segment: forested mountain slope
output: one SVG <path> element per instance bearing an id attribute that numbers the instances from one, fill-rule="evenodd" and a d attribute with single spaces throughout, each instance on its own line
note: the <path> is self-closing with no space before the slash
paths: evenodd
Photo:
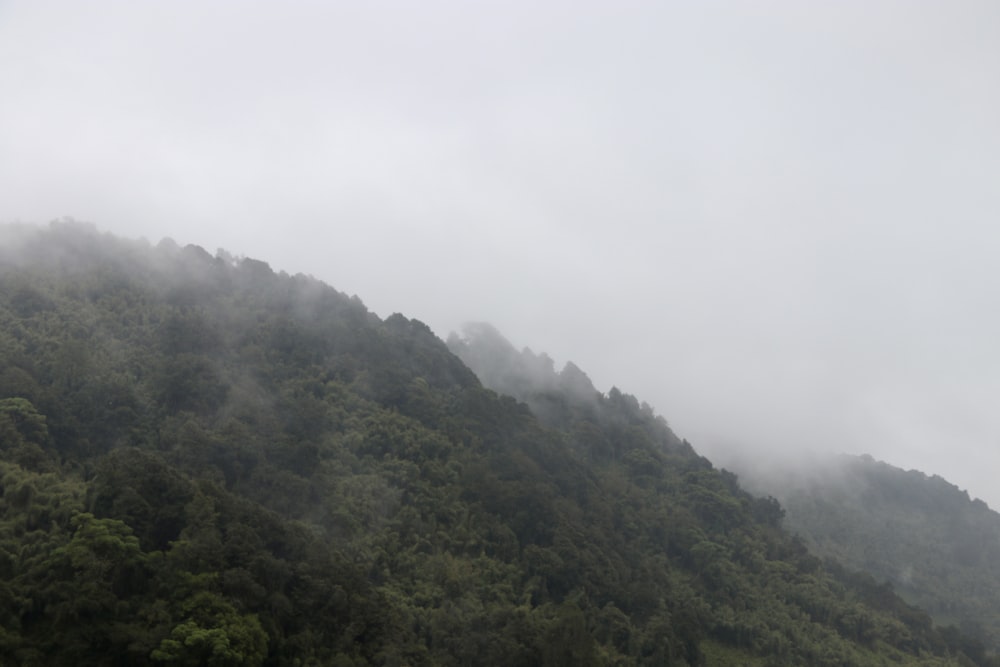
<path id="1" fill-rule="evenodd" d="M 990 664 L 978 645 L 955 632 L 935 630 L 928 617 L 867 577 L 824 566 L 779 527 L 781 510 L 773 500 L 756 500 L 676 437 L 652 411 L 617 390 L 603 397 L 572 369 L 547 393 L 541 422 L 527 405 L 491 391 L 420 322 L 395 315 L 381 321 L 357 301 L 311 278 L 274 273 L 265 262 L 209 254 L 195 246 L 124 241 L 76 224 L 0 229 L 0 665 L 777 665 Z"/>
<path id="2" fill-rule="evenodd" d="M 1000 514 L 938 476 L 929 477 L 917 471 L 906 471 L 868 457 L 844 456 L 797 470 L 795 474 L 747 474 L 754 487 L 780 498 L 787 511 L 786 526 L 802 535 L 814 552 L 837 559 L 846 565 L 872 573 L 879 580 L 889 580 L 902 596 L 925 609 L 940 623 L 952 623 L 986 642 L 994 651 L 1000 650 Z"/>
<path id="3" fill-rule="evenodd" d="M 852 568 L 874 573 L 880 582 L 896 580 L 884 574 L 893 567 L 897 573 L 906 570 L 894 564 L 917 542 L 897 539 L 905 526 L 893 525 L 887 530 L 888 517 L 872 515 L 870 510 L 895 502 L 897 514 L 909 513 L 909 522 L 924 522 L 937 517 L 932 533 L 942 537 L 943 517 L 948 516 L 955 523 L 947 528 L 947 538 L 934 542 L 953 555 L 956 548 L 965 551 L 959 562 L 973 558 L 980 564 L 997 562 L 993 555 L 1000 547 L 995 514 L 979 501 L 970 502 L 967 495 L 938 477 L 930 478 L 913 471 L 907 473 L 864 458 L 843 457 L 833 465 L 813 466 L 805 476 L 802 468 L 738 466 L 749 477 L 751 490 L 764 498 L 773 493 L 791 504 L 793 516 L 783 521 L 811 539 L 822 533 L 825 539 L 816 552 L 826 557 L 826 567 L 843 575 L 845 570 L 836 560 L 843 555 Z M 662 418 L 654 415 L 652 409 L 613 388 L 607 398 L 600 395 L 585 374 L 570 361 L 558 373 L 551 358 L 527 349 L 518 351 L 490 324 L 474 323 L 449 336 L 448 345 L 477 375 L 486 386 L 525 401 L 544 422 L 560 428 L 572 422 L 571 414 L 585 412 L 595 421 L 605 421 L 610 404 L 625 400 L 649 422 L 655 422 L 667 442 L 680 443 Z M 839 515 L 838 529 L 849 530 L 875 523 L 881 524 L 861 538 L 860 531 L 845 545 L 837 541 L 844 534 L 830 535 L 830 515 L 843 509 L 847 498 L 855 512 L 865 517 Z M 986 638 L 969 615 L 941 614 L 940 622 L 949 624 L 958 621 L 977 638 Z M 949 598 L 948 609 L 961 607 L 958 596 L 969 592 L 968 584 L 949 594 L 937 590 L 938 595 Z M 984 602 L 996 600 L 991 584 L 971 599 L 983 609 Z M 915 579 L 911 576 L 898 581 L 911 594 Z M 868 562 L 853 557 L 851 550 L 864 550 Z M 867 481 L 857 474 L 863 467 L 869 475 Z M 947 633 L 955 635 L 956 629 L 949 626 Z M 876 550 L 865 545 L 884 545 Z M 877 562 L 880 568 L 866 567 Z M 974 649 L 981 656 L 983 647 Z"/>

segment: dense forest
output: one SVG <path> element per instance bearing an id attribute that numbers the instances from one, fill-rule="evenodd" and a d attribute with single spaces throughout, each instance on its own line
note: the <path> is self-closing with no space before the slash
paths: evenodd
<path id="1" fill-rule="evenodd" d="M 800 534 L 813 551 L 892 583 L 901 596 L 925 609 L 939 623 L 956 625 L 965 632 L 983 641 L 992 651 L 1000 650 L 1000 514 L 940 477 L 900 469 L 868 457 L 843 456 L 799 469 L 793 474 L 746 472 L 751 487 L 777 496 L 787 511 L 786 526 Z"/>
<path id="2" fill-rule="evenodd" d="M 495 331 L 451 341 L 468 366 L 422 323 L 397 314 L 382 320 L 351 298 L 310 277 L 275 272 L 264 262 L 189 246 L 117 239 L 76 223 L 0 228 L 0 663 L 15 665 L 831 665 L 991 665 L 982 644 L 951 627 L 936 628 L 927 613 L 903 601 L 885 583 L 818 558 L 781 527 L 783 510 L 774 499 L 749 496 L 730 473 L 715 469 L 646 405 L 616 389 L 602 395 L 574 365 L 556 374 L 547 358 L 515 351 L 500 393 L 484 386 L 471 368 L 506 348 Z"/>

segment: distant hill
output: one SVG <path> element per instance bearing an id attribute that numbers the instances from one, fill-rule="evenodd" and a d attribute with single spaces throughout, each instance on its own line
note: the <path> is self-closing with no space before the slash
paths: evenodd
<path id="1" fill-rule="evenodd" d="M 906 471 L 868 457 L 841 456 L 796 469 L 793 475 L 773 468 L 766 473 L 749 471 L 741 476 L 752 489 L 778 497 L 787 513 L 785 526 L 798 533 L 817 554 L 836 559 L 847 566 L 868 572 L 881 581 L 889 581 L 904 598 L 928 611 L 939 624 L 954 624 L 985 642 L 995 651 L 1000 649 L 1000 514 L 940 477 L 911 470 Z"/>
<path id="2" fill-rule="evenodd" d="M 0 227 L 0 665 L 400 665 L 990 665 L 981 645 L 954 630 L 934 628 L 929 617 L 868 576 L 823 563 L 780 527 L 782 510 L 773 499 L 753 497 L 676 436 L 649 407 L 617 389 L 602 395 L 575 366 L 556 374 L 540 356 L 516 352 L 502 380 L 521 387 L 513 397 L 485 388 L 472 370 L 494 360 L 483 336 L 454 339 L 454 353 L 423 324 L 397 314 L 383 320 L 346 295 L 310 277 L 276 272 L 265 262 L 162 240 L 157 246 L 105 235 L 86 225 L 62 223 L 43 228 Z"/>

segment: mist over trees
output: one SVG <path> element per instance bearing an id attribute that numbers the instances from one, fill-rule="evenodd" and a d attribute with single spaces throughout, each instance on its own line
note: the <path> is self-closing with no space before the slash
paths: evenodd
<path id="1" fill-rule="evenodd" d="M 560 371 L 555 371 L 554 362 L 545 352 L 537 354 L 526 348 L 518 352 L 490 323 L 466 323 L 461 333 L 452 332 L 447 339 L 448 348 L 471 369 L 485 386 L 502 394 L 508 394 L 529 405 L 536 416 L 549 425 L 563 427 L 572 421 L 573 417 L 583 415 L 596 420 L 607 418 L 611 406 L 621 405 L 652 423 L 657 423 L 657 437 L 664 437 L 670 445 L 680 445 L 681 441 L 672 431 L 662 417 L 658 416 L 648 404 L 613 387 L 606 396 L 596 390 L 589 377 L 571 361 L 565 363 Z"/>
<path id="2" fill-rule="evenodd" d="M 773 494 L 787 510 L 786 526 L 800 535 L 815 553 L 867 572 L 880 581 L 889 581 L 904 598 L 929 612 L 936 622 L 955 625 L 983 642 L 994 652 L 1000 648 L 1000 514 L 940 477 L 900 469 L 868 457 L 839 456 L 804 463 L 792 471 L 778 467 L 767 470 L 749 467 L 741 476 L 753 491 Z"/>
<path id="3" fill-rule="evenodd" d="M 397 314 L 382 320 L 352 298 L 310 277 L 275 272 L 264 262 L 164 240 L 156 245 L 107 236 L 86 225 L 58 223 L 45 228 L 0 228 L 0 400 L 0 663 L 24 665 L 716 665 L 990 665 L 981 644 L 953 629 L 936 629 L 927 615 L 872 578 L 821 560 L 781 527 L 782 509 L 774 499 L 752 496 L 680 438 L 647 405 L 615 389 L 604 395 L 573 365 L 555 373 L 551 359 L 514 349 L 486 326 L 451 340 L 453 352 L 422 323 Z"/>

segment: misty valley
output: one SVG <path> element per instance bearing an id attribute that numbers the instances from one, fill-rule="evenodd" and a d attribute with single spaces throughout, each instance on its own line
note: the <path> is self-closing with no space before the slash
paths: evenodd
<path id="1" fill-rule="evenodd" d="M 427 326 L 400 313 L 381 319 L 362 303 L 309 276 L 274 271 L 267 262 L 163 240 L 155 245 L 101 233 L 91 225 L 59 221 L 48 226 L 0 225 L 0 665 L 92 665 L 457 666 L 764 666 L 1000 665 L 1000 515 L 941 478 L 898 469 L 870 458 L 840 457 L 806 470 L 751 465 L 731 471 L 713 465 L 646 403 L 616 387 L 604 393 L 572 362 L 557 370 L 547 355 L 517 349 L 489 324 L 476 324 L 440 340 Z"/>

